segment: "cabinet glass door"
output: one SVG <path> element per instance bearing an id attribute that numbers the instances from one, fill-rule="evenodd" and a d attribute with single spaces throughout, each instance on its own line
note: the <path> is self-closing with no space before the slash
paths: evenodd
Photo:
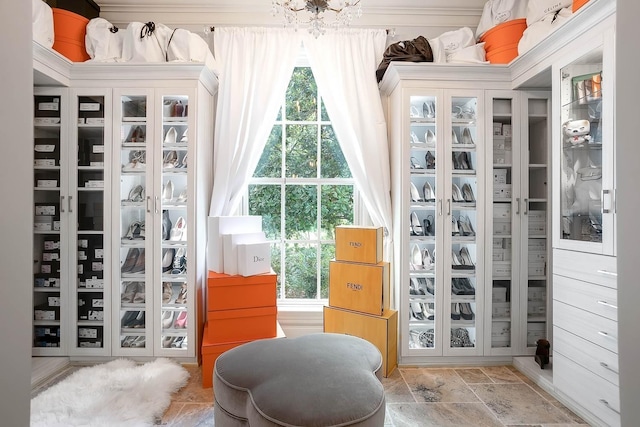
<path id="1" fill-rule="evenodd" d="M 152 259 L 147 242 L 150 238 L 151 228 L 148 221 L 154 208 L 152 199 L 148 191 L 152 169 L 148 161 L 148 132 L 151 128 L 149 109 L 149 96 L 143 93 L 117 97 L 116 101 L 119 111 L 119 138 L 118 156 L 113 163 L 120 164 L 119 187 L 115 193 L 119 198 L 119 248 L 118 253 L 120 264 L 118 271 L 117 280 L 120 296 L 120 302 L 117 312 L 119 321 L 112 326 L 118 331 L 114 345 L 120 349 L 137 353 L 150 354 L 152 347 L 152 337 L 147 318 L 151 311 L 146 296 L 149 292 L 151 273 L 147 267 L 147 259 Z"/>
<path id="2" fill-rule="evenodd" d="M 68 243 L 64 228 L 68 207 L 68 198 L 63 189 L 67 184 L 63 170 L 65 150 L 62 122 L 63 108 L 67 108 L 67 98 L 58 92 L 38 91 L 34 98 L 34 223 L 33 250 L 34 259 L 33 270 L 33 355 L 50 355 L 63 354 L 65 345 L 64 330 L 65 309 L 69 304 L 64 290 L 67 279 L 63 275 L 68 274 L 65 263 L 69 260 L 62 256 Z"/>
<path id="3" fill-rule="evenodd" d="M 444 240 L 451 243 L 445 246 L 445 252 L 441 255 L 443 260 L 450 259 L 450 271 L 446 276 L 450 282 L 450 303 L 448 307 L 450 331 L 449 343 L 444 346 L 449 349 L 468 348 L 476 348 L 478 331 L 478 306 L 477 291 L 480 287 L 478 264 L 480 252 L 478 248 L 478 232 L 481 221 L 477 199 L 479 186 L 478 173 L 479 162 L 481 158 L 478 154 L 478 146 L 481 142 L 482 135 L 478 127 L 478 98 L 474 96 L 451 96 L 450 135 L 443 135 L 446 147 L 451 149 L 446 151 L 443 161 L 449 162 L 449 155 L 451 159 L 450 180 L 450 192 L 445 205 L 447 212 L 445 230 L 449 230 Z"/>
<path id="4" fill-rule="evenodd" d="M 436 237 L 441 221 L 437 221 L 438 216 L 436 212 L 438 184 L 436 172 L 441 168 L 444 158 L 437 142 L 443 136 L 437 122 L 438 99 L 434 96 L 410 96 L 410 124 L 409 157 L 410 173 L 409 188 L 406 195 L 409 199 L 409 245 L 409 344 L 409 349 L 428 349 L 441 348 L 442 344 L 437 342 L 441 339 L 438 332 L 442 309 L 440 292 L 442 288 L 435 263 Z"/>
<path id="5" fill-rule="evenodd" d="M 162 141 L 157 144 L 162 146 L 161 173 L 161 193 L 156 203 L 161 207 L 161 235 L 157 237 L 161 245 L 161 272 L 157 272 L 162 278 L 162 289 L 156 289 L 156 303 L 161 306 L 160 323 L 161 336 L 160 347 L 168 350 L 187 349 L 188 304 L 187 259 L 187 219 L 187 204 L 188 200 L 187 183 L 189 158 L 188 153 L 189 134 L 188 127 L 189 97 L 180 95 L 164 95 L 162 99 Z"/>
<path id="6" fill-rule="evenodd" d="M 110 257 L 105 255 L 109 224 L 104 218 L 108 218 L 109 205 L 105 195 L 109 193 L 109 174 L 104 172 L 109 163 L 105 157 L 109 151 L 105 149 L 105 96 L 87 95 L 77 95 L 74 100 L 76 110 L 76 136 L 77 156 L 75 160 L 76 169 L 74 186 L 76 190 L 73 201 L 75 224 L 77 228 L 75 237 L 77 278 L 72 288 L 75 292 L 74 299 L 77 307 L 75 311 L 76 333 L 75 347 L 72 353 L 92 352 L 87 349 L 101 349 L 105 347 L 105 322 L 109 322 L 108 309 L 109 305 L 108 298 L 109 294 L 105 289 L 105 260 Z"/>
<path id="7" fill-rule="evenodd" d="M 589 242 L 600 245 L 603 243 L 603 235 L 613 232 L 605 226 L 612 225 L 607 219 L 613 212 L 613 201 L 612 186 L 608 183 L 603 184 L 603 178 L 612 173 L 607 166 L 607 150 L 611 151 L 612 139 L 603 129 L 612 125 L 606 123 L 607 116 L 602 116 L 606 106 L 606 92 L 603 88 L 603 69 L 602 50 L 591 53 L 577 60 L 561 69 L 561 124 L 560 201 L 560 241 Z"/>

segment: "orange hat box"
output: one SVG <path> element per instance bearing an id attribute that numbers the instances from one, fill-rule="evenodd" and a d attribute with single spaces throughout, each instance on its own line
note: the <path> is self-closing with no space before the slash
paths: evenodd
<path id="1" fill-rule="evenodd" d="M 485 43 L 486 58 L 490 63 L 503 64 L 508 63 L 518 55 L 518 44 L 527 26 L 525 17 L 504 22 L 495 26 L 484 33 L 479 41 Z"/>
<path id="2" fill-rule="evenodd" d="M 586 4 L 589 0 L 573 0 L 572 7 L 572 12 L 574 13 L 581 7 Z"/>
<path id="3" fill-rule="evenodd" d="M 75 13 L 65 10 L 57 8 L 52 8 L 54 28 L 54 40 L 53 49 L 55 50 L 73 62 L 84 62 L 90 58 L 86 51 L 85 43 L 86 27 L 90 20 Z"/>

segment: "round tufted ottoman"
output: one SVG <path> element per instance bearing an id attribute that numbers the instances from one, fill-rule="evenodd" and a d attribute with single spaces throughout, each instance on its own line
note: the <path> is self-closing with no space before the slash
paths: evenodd
<path id="1" fill-rule="evenodd" d="M 321 333 L 292 338 L 277 338 L 254 341 L 229 350 L 216 359 L 213 375 L 214 397 L 214 419 L 216 427 L 235 426 L 316 426 L 320 427 L 337 426 L 383 426 L 385 417 L 385 399 L 383 387 L 380 381 L 382 357 L 376 346 L 361 338 L 340 334 Z"/>

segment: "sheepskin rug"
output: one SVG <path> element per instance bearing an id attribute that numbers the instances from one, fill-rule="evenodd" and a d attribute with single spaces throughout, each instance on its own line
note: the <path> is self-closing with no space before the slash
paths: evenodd
<path id="1" fill-rule="evenodd" d="M 101 427 L 106 426 L 152 426 L 160 418 L 171 402 L 171 394 L 185 386 L 189 377 L 187 370 L 177 363 L 167 358 L 160 358 L 142 365 L 127 359 L 118 359 L 102 364 L 80 369 L 58 383 L 46 389 L 31 400 L 31 427 L 81 426 Z"/>

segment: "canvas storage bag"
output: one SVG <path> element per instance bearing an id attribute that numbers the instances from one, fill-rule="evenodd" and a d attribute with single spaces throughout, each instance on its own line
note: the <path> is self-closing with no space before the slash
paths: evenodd
<path id="1" fill-rule="evenodd" d="M 536 45 L 550 34 L 562 26 L 572 14 L 571 8 L 564 8 L 548 14 L 541 20 L 528 25 L 518 43 L 518 54 L 522 55 Z"/>
<path id="2" fill-rule="evenodd" d="M 34 40 L 43 46 L 48 48 L 52 48 L 54 41 L 54 33 L 53 12 L 50 6 L 42 0 L 32 0 L 32 22 L 33 40 Z"/>
<path id="3" fill-rule="evenodd" d="M 528 4 L 531 0 L 488 0 L 484 5 L 482 14 L 475 34 L 476 36 L 476 40 L 479 40 L 485 32 L 497 25 L 511 20 L 524 18 L 527 16 Z"/>
<path id="4" fill-rule="evenodd" d="M 433 62 L 442 63 L 446 62 L 456 53 L 461 50 L 476 44 L 473 32 L 469 27 L 463 27 L 456 30 L 445 32 L 436 38 L 429 40 L 433 54 Z"/>
<path id="5" fill-rule="evenodd" d="M 123 46 L 123 60 L 129 62 L 167 62 L 167 56 L 166 49 L 169 38 L 173 30 L 163 24 L 151 22 L 144 23 L 138 22 L 132 22 L 128 26 L 125 32 Z"/>
<path id="6" fill-rule="evenodd" d="M 119 29 L 103 18 L 93 18 L 88 23 L 86 29 L 85 44 L 87 52 L 92 60 L 100 62 L 115 62 L 122 61 L 123 50 L 124 32 Z"/>
<path id="7" fill-rule="evenodd" d="M 539 22 L 548 15 L 565 8 L 571 8 L 573 0 L 528 0 L 526 15 L 527 25 L 530 26 L 534 23 Z"/>

